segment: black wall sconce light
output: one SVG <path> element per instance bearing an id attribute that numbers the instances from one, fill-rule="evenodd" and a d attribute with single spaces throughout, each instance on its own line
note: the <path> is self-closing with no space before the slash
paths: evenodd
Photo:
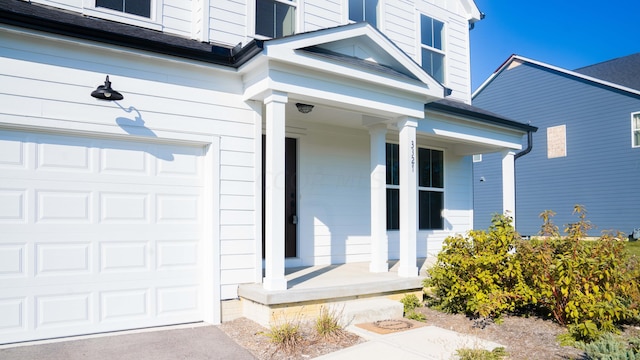
<path id="1" fill-rule="evenodd" d="M 307 114 L 311 112 L 314 107 L 314 105 L 300 103 L 296 103 L 295 105 L 300 113 Z"/>
<path id="2" fill-rule="evenodd" d="M 112 89 L 111 84 L 109 80 L 109 76 L 107 74 L 104 85 L 99 85 L 96 90 L 91 93 L 91 96 L 98 99 L 112 101 L 119 100 L 123 100 L 123 95 L 116 91 Z"/>

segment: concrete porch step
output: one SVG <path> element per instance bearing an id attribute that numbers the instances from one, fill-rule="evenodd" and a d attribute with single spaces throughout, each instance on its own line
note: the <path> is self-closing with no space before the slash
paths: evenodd
<path id="1" fill-rule="evenodd" d="M 385 298 L 373 298 L 371 299 L 361 299 L 344 302 L 344 307 L 342 311 L 345 326 L 363 323 L 367 323 L 372 322 L 389 319 L 397 319 L 402 318 L 404 308 L 401 302 Z"/>

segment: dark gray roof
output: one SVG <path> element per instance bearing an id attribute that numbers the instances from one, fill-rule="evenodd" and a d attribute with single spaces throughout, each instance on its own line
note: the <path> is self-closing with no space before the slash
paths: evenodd
<path id="1" fill-rule="evenodd" d="M 457 115 L 476 121 L 480 121 L 491 124 L 523 131 L 532 132 L 536 132 L 539 128 L 510 119 L 498 114 L 458 101 L 447 99 L 442 99 L 425 105 L 425 110 L 432 110 Z"/>
<path id="2" fill-rule="evenodd" d="M 227 66 L 237 67 L 261 50 L 262 42 L 256 41 L 249 43 L 243 48 L 226 46 L 202 42 L 135 26 L 92 17 L 86 17 L 81 14 L 39 4 L 31 3 L 20 0 L 0 0 L 0 23 L 12 25 L 82 39 L 122 46 Z"/>
<path id="3" fill-rule="evenodd" d="M 628 56 L 622 57 L 573 70 L 576 72 L 588 76 L 609 82 L 636 90 L 640 90 L 640 53 L 636 53 Z"/>

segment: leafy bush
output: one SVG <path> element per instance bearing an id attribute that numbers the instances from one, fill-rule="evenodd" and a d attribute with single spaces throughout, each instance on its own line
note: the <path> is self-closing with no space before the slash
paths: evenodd
<path id="1" fill-rule="evenodd" d="M 530 290 L 525 296 L 528 302 L 548 312 L 559 323 L 568 327 L 569 331 L 575 339 L 590 341 L 597 339 L 603 332 L 615 332 L 617 324 L 637 316 L 637 273 L 636 266 L 628 267 L 630 263 L 622 242 L 611 234 L 606 233 L 595 241 L 585 241 L 586 233 L 592 226 L 586 219 L 586 211 L 582 206 L 576 205 L 573 212 L 579 216 L 579 221 L 568 225 L 565 231 L 568 236 L 562 237 L 552 233 L 548 237 L 520 243 L 517 249 L 517 257 L 521 263 L 529 264 L 523 272 Z M 543 217 L 544 221 L 542 233 L 551 228 L 550 217 Z"/>
<path id="2" fill-rule="evenodd" d="M 433 287 L 434 302 L 440 309 L 456 313 L 464 313 L 485 318 L 499 317 L 503 313 L 517 311 L 524 314 L 540 314 L 552 316 L 557 322 L 567 327 L 572 337 L 578 340 L 593 341 L 606 332 L 615 332 L 618 325 L 631 320 L 637 320 L 640 301 L 638 258 L 627 255 L 620 234 L 604 233 L 597 241 L 585 241 L 587 231 L 594 226 L 587 220 L 585 208 L 577 204 L 574 209 L 579 221 L 566 226 L 564 238 L 559 235 L 558 227 L 552 223 L 553 211 L 546 211 L 541 214 L 543 221 L 539 238 L 529 241 L 521 240 L 511 224 L 511 217 L 495 215 L 488 232 L 475 230 L 469 232 L 467 236 L 455 236 L 447 238 L 435 266 L 429 270 L 430 277 L 424 281 L 425 287 Z"/>
<path id="3" fill-rule="evenodd" d="M 421 313 L 415 311 L 415 309 L 422 306 L 421 302 L 415 294 L 409 294 L 404 296 L 401 300 L 404 307 L 404 316 L 410 319 L 420 321 L 425 321 L 426 317 Z"/>
<path id="4" fill-rule="evenodd" d="M 449 237 L 445 240 L 442 251 L 438 255 L 436 265 L 429 269 L 429 276 L 424 282 L 425 287 L 433 287 L 434 303 L 443 310 L 456 313 L 464 313 L 486 317 L 497 317 L 506 312 L 515 310 L 522 305 L 522 293 L 527 293 L 526 284 L 522 276 L 522 268 L 520 260 L 515 257 L 513 251 L 519 237 L 512 225 L 512 220 L 509 216 L 497 215 L 492 218 L 492 224 L 488 231 L 471 230 L 467 236 L 460 235 Z"/>

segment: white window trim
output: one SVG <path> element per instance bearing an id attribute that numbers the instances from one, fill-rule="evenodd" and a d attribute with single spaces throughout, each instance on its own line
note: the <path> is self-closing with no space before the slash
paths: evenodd
<path id="1" fill-rule="evenodd" d="M 640 118 L 640 112 L 633 112 L 635 113 L 631 113 L 631 147 L 634 148 L 640 148 L 640 143 L 638 144 L 634 144 L 635 134 L 635 132 L 640 132 L 640 128 L 637 128 L 637 130 L 634 126 L 635 121 L 634 117 L 637 116 Z"/>
<path id="2" fill-rule="evenodd" d="M 264 35 L 256 34 L 256 0 L 250 0 L 248 8 L 247 27 L 247 37 L 250 38 L 260 40 L 268 40 L 273 38 Z M 302 28 L 301 23 L 303 16 L 301 15 L 301 11 L 303 8 L 304 0 L 295 0 L 291 1 L 285 0 L 272 0 L 274 1 L 286 4 L 295 7 L 295 27 L 294 34 L 300 33 Z"/>
<path id="3" fill-rule="evenodd" d="M 423 48 L 436 53 L 443 55 L 444 79 L 443 84 L 447 84 L 449 76 L 447 62 L 448 64 L 448 57 L 447 53 L 448 43 L 448 23 L 440 18 L 423 12 L 417 11 L 416 14 L 417 17 L 416 22 L 416 27 L 417 31 L 415 35 L 418 50 L 416 55 L 418 64 L 422 64 L 422 50 Z M 421 37 L 421 18 L 423 15 L 435 20 L 442 22 L 444 24 L 443 29 L 443 48 L 442 50 L 422 44 Z"/>
<path id="4" fill-rule="evenodd" d="M 151 0 L 151 5 L 150 18 L 144 17 L 123 12 L 101 7 L 96 7 L 96 0 L 83 0 L 83 14 L 95 17 L 118 22 L 155 30 L 162 31 L 162 26 L 161 22 L 162 18 L 162 14 L 163 0 Z"/>
<path id="5" fill-rule="evenodd" d="M 377 19 L 377 29 L 384 33 L 385 30 L 384 25 L 385 11 L 383 11 L 386 4 L 386 0 L 378 0 Z M 343 14 L 343 23 L 348 24 L 352 24 L 357 22 L 350 20 L 349 7 L 349 0 L 343 0 L 342 4 Z"/>

